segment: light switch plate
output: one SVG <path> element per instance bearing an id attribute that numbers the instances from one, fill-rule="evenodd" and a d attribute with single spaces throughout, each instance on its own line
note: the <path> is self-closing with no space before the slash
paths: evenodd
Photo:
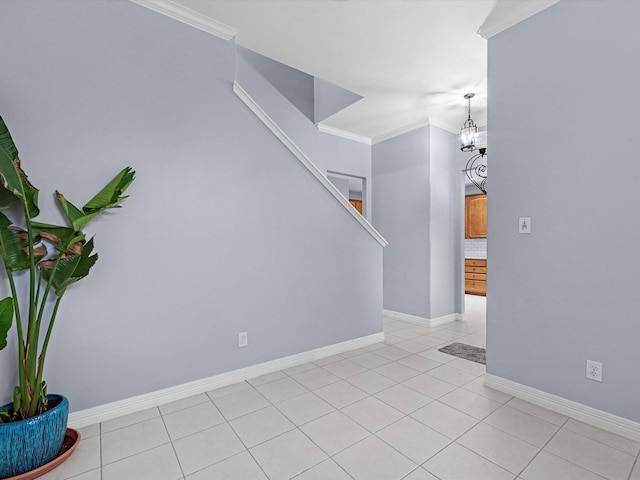
<path id="1" fill-rule="evenodd" d="M 519 225 L 518 230 L 519 234 L 530 234 L 531 232 L 531 218 L 529 217 L 520 217 L 519 220 Z"/>

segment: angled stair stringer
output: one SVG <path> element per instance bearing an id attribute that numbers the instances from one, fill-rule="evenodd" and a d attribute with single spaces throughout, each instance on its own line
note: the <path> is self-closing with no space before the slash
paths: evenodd
<path id="1" fill-rule="evenodd" d="M 249 108 L 260 120 L 320 183 L 333 198 L 341 204 L 358 223 L 383 247 L 389 244 L 376 229 L 371 225 L 367 219 L 358 212 L 329 180 L 304 151 L 316 151 L 322 140 L 315 125 L 286 100 L 276 88 L 262 77 L 243 57 L 236 55 L 236 70 L 233 91 Z M 295 142 L 286 131 L 295 131 L 296 135 Z M 274 115 L 266 112 L 274 112 L 278 119 L 273 119 Z M 262 98 L 260 102 L 255 99 Z"/>

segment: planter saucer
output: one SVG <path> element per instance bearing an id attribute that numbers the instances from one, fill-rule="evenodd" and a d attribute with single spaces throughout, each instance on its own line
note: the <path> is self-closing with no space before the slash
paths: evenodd
<path id="1" fill-rule="evenodd" d="M 31 480 L 41 476 L 55 468 L 65 461 L 73 452 L 81 439 L 80 433 L 76 430 L 72 428 L 67 428 L 62 447 L 58 455 L 51 461 L 35 469 L 16 476 L 6 478 L 5 480 Z"/>

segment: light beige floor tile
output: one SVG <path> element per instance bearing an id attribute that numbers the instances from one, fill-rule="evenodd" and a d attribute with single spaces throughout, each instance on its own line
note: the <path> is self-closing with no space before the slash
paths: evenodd
<path id="1" fill-rule="evenodd" d="M 507 394 L 491 388 L 484 385 L 484 376 L 481 376 L 464 385 L 462 388 L 484 396 L 490 399 L 498 402 L 503 404 L 510 400 L 512 396 Z"/>
<path id="2" fill-rule="evenodd" d="M 217 407 L 227 420 L 231 420 L 266 407 L 270 405 L 269 401 L 265 399 L 263 395 L 253 388 L 250 388 L 225 396 L 213 400 Z"/>
<path id="3" fill-rule="evenodd" d="M 103 468 L 102 477 L 103 480 L 121 480 L 125 479 L 146 480 L 178 480 L 183 478 L 182 472 L 174 452 L 173 448 L 169 443 L 161 446 L 107 465 Z"/>
<path id="4" fill-rule="evenodd" d="M 481 375 L 485 374 L 486 370 L 486 365 L 482 364 L 472 361 L 460 358 L 456 358 L 456 359 L 446 365 L 464 371 L 473 375 Z"/>
<path id="5" fill-rule="evenodd" d="M 398 362 L 394 362 L 375 368 L 373 371 L 382 375 L 396 382 L 402 382 L 421 374 L 422 372 Z M 414 356 L 417 358 L 423 359 L 423 357 Z"/>
<path id="6" fill-rule="evenodd" d="M 408 475 L 401 480 L 438 480 L 437 478 L 422 468 L 420 467 L 413 471 Z"/>
<path id="7" fill-rule="evenodd" d="M 547 452 L 541 451 L 533 460 L 522 473 L 520 478 L 524 480 L 550 480 L 554 479 L 563 480 L 604 480 L 602 477 Z"/>
<path id="8" fill-rule="evenodd" d="M 441 352 L 434 346 L 434 348 L 429 349 L 419 353 L 419 355 L 436 361 L 440 363 L 445 364 L 450 362 L 458 358 Z"/>
<path id="9" fill-rule="evenodd" d="M 389 345 L 374 352 L 378 355 L 388 359 L 392 361 L 395 361 L 408 356 L 412 353 L 394 346 Z M 401 340 L 404 341 L 404 339 Z"/>
<path id="10" fill-rule="evenodd" d="M 562 427 L 573 432 L 589 438 L 634 456 L 637 456 L 640 449 L 640 443 L 632 440 L 584 423 L 570 418 L 569 421 Z"/>
<path id="11" fill-rule="evenodd" d="M 530 415 L 540 418 L 555 425 L 562 426 L 568 419 L 568 417 L 544 408 L 533 404 L 518 398 L 514 398 L 505 404 L 508 406 L 519 410 Z"/>
<path id="12" fill-rule="evenodd" d="M 101 431 L 103 434 L 114 431 L 118 429 L 130 426 L 135 424 L 144 422 L 151 419 L 158 418 L 160 415 L 158 408 L 149 408 L 141 411 L 126 415 L 107 421 L 101 423 Z"/>
<path id="13" fill-rule="evenodd" d="M 405 339 L 411 339 L 415 337 L 416 337 L 416 333 L 414 332 L 412 328 L 410 329 L 406 329 L 396 330 L 396 331 L 392 333 L 397 336 L 401 337 Z"/>
<path id="14" fill-rule="evenodd" d="M 275 381 L 257 386 L 256 389 L 271 402 L 274 403 L 280 402 L 308 392 L 308 389 L 293 379 L 288 377 L 281 379 Z"/>
<path id="15" fill-rule="evenodd" d="M 428 375 L 427 373 L 414 377 L 401 384 L 434 399 L 438 398 L 456 389 L 456 386 L 449 383 Z"/>
<path id="16" fill-rule="evenodd" d="M 389 346 L 393 346 L 395 344 L 400 343 L 405 341 L 406 339 L 397 335 L 396 336 L 397 331 L 396 331 L 389 333 L 385 333 L 385 337 L 384 344 L 385 342 L 385 347 Z"/>
<path id="17" fill-rule="evenodd" d="M 164 415 L 163 418 L 170 437 L 174 440 L 187 436 L 225 422 L 225 420 L 214 404 L 210 402 L 200 404 Z"/>
<path id="18" fill-rule="evenodd" d="M 448 342 L 450 343 L 455 341 L 461 336 L 457 334 L 449 332 L 443 329 L 430 334 L 431 337 L 437 339 L 442 340 L 442 342 Z"/>
<path id="19" fill-rule="evenodd" d="M 300 426 L 335 410 L 332 406 L 323 400 L 314 393 L 310 392 L 279 403 L 275 405 L 286 417 L 296 425 Z"/>
<path id="20" fill-rule="evenodd" d="M 404 413 L 401 412 L 374 397 L 368 397 L 344 408 L 342 412 L 371 432 L 375 432 L 387 426 L 403 417 Z"/>
<path id="21" fill-rule="evenodd" d="M 337 354 L 316 360 L 312 363 L 314 363 L 318 366 L 322 366 L 339 361 L 343 360 L 344 358 Z"/>
<path id="22" fill-rule="evenodd" d="M 458 439 L 457 442 L 472 451 L 486 458 L 494 463 L 511 472 L 517 474 L 521 472 L 535 456 L 539 452 L 539 448 L 523 441 L 485 423 L 480 423 Z"/>
<path id="23" fill-rule="evenodd" d="M 308 437 L 326 453 L 331 456 L 368 436 L 369 432 L 341 412 L 336 411 L 305 424 L 300 428 Z"/>
<path id="24" fill-rule="evenodd" d="M 341 356 L 346 359 L 350 359 L 350 358 L 364 354 L 367 351 L 363 349 L 365 348 L 359 348 L 351 350 L 345 352 L 341 352 L 340 355 Z"/>
<path id="25" fill-rule="evenodd" d="M 188 408 L 197 405 L 205 403 L 211 403 L 211 399 L 204 393 L 197 395 L 193 396 L 165 404 L 160 406 L 159 409 L 161 414 L 164 415 Z"/>
<path id="26" fill-rule="evenodd" d="M 101 433 L 101 427 L 99 423 L 80 428 L 77 429 L 81 436 L 81 439 L 87 439 L 93 437 L 99 436 Z"/>
<path id="27" fill-rule="evenodd" d="M 451 441 L 450 439 L 410 417 L 405 417 L 376 433 L 375 435 L 391 446 L 416 463 L 419 464 L 423 463 L 448 445 Z"/>
<path id="28" fill-rule="evenodd" d="M 455 443 L 447 447 L 424 464 L 423 468 L 434 475 L 441 480 L 512 480 L 516 477 L 511 473 L 477 454 Z"/>
<path id="29" fill-rule="evenodd" d="M 359 356 L 351 358 L 351 362 L 352 361 L 366 368 L 373 369 L 391 362 L 389 359 L 376 354 L 374 350 L 374 352 L 369 352 Z"/>
<path id="30" fill-rule="evenodd" d="M 419 343 L 431 348 L 435 347 L 442 344 L 444 342 L 440 339 L 432 337 L 428 334 L 423 335 L 412 338 L 414 342 Z"/>
<path id="31" fill-rule="evenodd" d="M 560 427 L 558 426 L 508 406 L 502 406 L 483 421 L 535 446 L 542 448 L 552 437 L 556 433 Z"/>
<path id="32" fill-rule="evenodd" d="M 341 379 L 322 368 L 318 367 L 293 375 L 292 378 L 310 390 L 315 390 L 340 380 Z"/>
<path id="33" fill-rule="evenodd" d="M 477 377 L 477 375 L 471 374 L 451 367 L 447 364 L 430 370 L 424 374 L 436 378 L 459 387 L 471 381 Z"/>
<path id="34" fill-rule="evenodd" d="M 441 366 L 443 364 L 434 360 L 418 355 L 411 355 L 411 356 L 400 359 L 397 363 L 404 365 L 423 373 L 434 368 Z"/>
<path id="35" fill-rule="evenodd" d="M 91 437 L 89 438 L 82 438 L 72 455 L 63 463 L 52 471 L 38 478 L 41 480 L 61 480 L 70 478 L 100 468 L 101 464 L 100 455 L 100 437 Z"/>
<path id="36" fill-rule="evenodd" d="M 59 467 L 39 477 L 38 476 L 38 480 L 97 480 L 102 480 L 101 470 L 100 468 L 92 470 L 76 476 L 70 477 L 65 476 L 59 472 Z"/>
<path id="37" fill-rule="evenodd" d="M 313 369 L 318 367 L 313 363 L 311 362 L 298 365 L 286 369 L 282 371 L 290 376 L 292 376 L 298 373 Z"/>
<path id="38" fill-rule="evenodd" d="M 132 455 L 134 455 L 169 442 L 169 437 L 162 419 L 159 417 L 149 420 L 103 434 L 101 438 L 102 462 L 105 465 Z"/>
<path id="39" fill-rule="evenodd" d="M 379 392 L 374 396 L 394 408 L 406 414 L 409 414 L 433 401 L 433 399 L 420 393 L 401 384 Z"/>
<path id="40" fill-rule="evenodd" d="M 263 442 L 295 428 L 295 426 L 279 411 L 275 407 L 271 406 L 235 419 L 229 422 L 235 432 L 248 449 Z"/>
<path id="41" fill-rule="evenodd" d="M 376 437 L 371 436 L 335 455 L 333 459 L 356 480 L 399 480 L 416 468 L 416 464 Z"/>
<path id="42" fill-rule="evenodd" d="M 502 406 L 502 404 L 489 399 L 485 397 L 461 388 L 459 388 L 437 399 L 441 402 L 459 410 L 477 419 L 483 419 Z"/>
<path id="43" fill-rule="evenodd" d="M 244 381 L 237 383 L 233 384 L 210 391 L 206 392 L 209 397 L 213 400 L 226 396 L 237 393 L 244 390 L 250 389 L 252 388 L 250 384 Z"/>
<path id="44" fill-rule="evenodd" d="M 269 480 L 250 454 L 245 451 L 197 472 L 186 477 L 186 480 Z"/>
<path id="45" fill-rule="evenodd" d="M 374 371 L 369 370 L 346 379 L 346 381 L 371 395 L 391 387 L 398 383 Z"/>
<path id="46" fill-rule="evenodd" d="M 410 414 L 412 417 L 429 427 L 450 438 L 455 439 L 470 429 L 478 423 L 478 420 L 453 408 L 436 401 L 435 401 Z"/>
<path id="47" fill-rule="evenodd" d="M 352 478 L 338 465 L 330 459 L 328 459 L 315 466 L 295 477 L 294 480 L 352 480 Z"/>
<path id="48" fill-rule="evenodd" d="M 289 479 L 303 472 L 327 459 L 326 454 L 299 430 L 295 429 L 250 449 L 251 454 L 261 467 L 270 480 L 282 480 Z"/>
<path id="49" fill-rule="evenodd" d="M 354 386 L 346 381 L 343 380 L 333 383 L 321 388 L 314 390 L 316 394 L 334 407 L 340 409 L 358 401 L 368 396 L 365 392 Z"/>
<path id="50" fill-rule="evenodd" d="M 428 345 L 410 340 L 406 341 L 397 343 L 394 345 L 395 347 L 409 352 L 413 354 L 417 354 L 418 353 L 426 350 L 431 347 Z"/>
<path id="51" fill-rule="evenodd" d="M 362 351 L 363 350 L 367 352 L 374 352 L 374 351 L 384 347 L 386 345 L 382 342 L 377 342 L 379 343 L 372 344 L 365 347 L 362 347 Z"/>
<path id="52" fill-rule="evenodd" d="M 247 380 L 248 383 L 254 387 L 255 387 L 281 379 L 288 377 L 285 373 L 281 371 L 277 371 L 266 374 Z"/>
<path id="53" fill-rule="evenodd" d="M 350 360 L 345 359 L 341 361 L 332 363 L 323 367 L 326 370 L 340 378 L 343 379 L 354 376 L 367 370 L 368 369 L 359 364 Z"/>
<path id="54" fill-rule="evenodd" d="M 635 460 L 635 456 L 629 455 L 600 443 L 562 428 L 549 442 L 544 449 L 549 452 L 610 480 L 627 480 Z"/>
<path id="55" fill-rule="evenodd" d="M 191 474 L 241 452 L 246 450 L 244 446 L 232 430 L 229 425 L 225 423 L 177 440 L 173 442 L 174 448 L 183 471 L 185 475 Z"/>

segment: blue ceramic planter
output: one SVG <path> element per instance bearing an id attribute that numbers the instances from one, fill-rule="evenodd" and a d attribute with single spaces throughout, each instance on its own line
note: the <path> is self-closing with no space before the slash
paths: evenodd
<path id="1" fill-rule="evenodd" d="M 50 403 L 54 404 L 59 401 L 53 408 L 37 416 L 25 420 L 0 424 L 0 479 L 19 475 L 37 468 L 53 460 L 58 454 L 63 444 L 67 423 L 69 407 L 67 398 L 61 395 L 48 395 L 47 397 Z M 8 405 L 3 408 L 8 409 L 12 405 Z"/>

